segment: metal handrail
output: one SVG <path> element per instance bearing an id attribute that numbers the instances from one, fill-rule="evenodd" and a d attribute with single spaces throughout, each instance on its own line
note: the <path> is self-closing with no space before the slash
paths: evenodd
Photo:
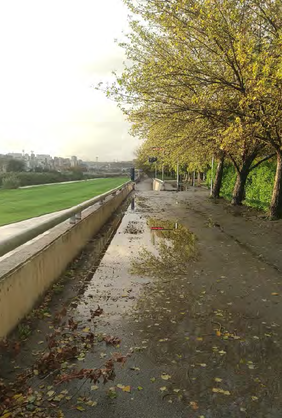
<path id="1" fill-rule="evenodd" d="M 74 224 L 81 219 L 81 212 L 88 208 L 96 203 L 104 201 L 106 197 L 115 194 L 117 191 L 122 190 L 133 182 L 129 181 L 122 185 L 105 193 L 69 209 L 64 210 L 63 213 L 59 213 L 50 219 L 45 221 L 38 225 L 27 229 L 10 238 L 3 240 L 0 244 L 0 258 L 4 255 L 29 241 L 34 238 L 38 236 L 60 224 L 70 218 L 70 223 Z"/>

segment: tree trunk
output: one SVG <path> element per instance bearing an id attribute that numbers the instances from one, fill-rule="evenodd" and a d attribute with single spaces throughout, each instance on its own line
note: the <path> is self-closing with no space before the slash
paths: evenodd
<path id="1" fill-rule="evenodd" d="M 197 182 L 198 186 L 201 186 L 201 174 L 199 170 L 197 178 Z"/>
<path id="2" fill-rule="evenodd" d="M 251 167 L 246 167 L 241 170 L 241 172 L 237 174 L 237 177 L 234 189 L 233 190 L 233 195 L 231 204 L 234 205 L 242 205 L 242 201 L 244 200 L 245 196 L 245 187 L 247 178 L 250 171 L 249 168 Z"/>
<path id="3" fill-rule="evenodd" d="M 276 173 L 273 190 L 272 198 L 270 206 L 270 217 L 273 219 L 278 219 L 282 217 L 282 153 L 280 149 L 278 152 L 277 150 L 277 166 Z"/>
<path id="4" fill-rule="evenodd" d="M 216 199 L 218 199 L 220 196 L 220 192 L 222 184 L 223 175 L 224 163 L 224 159 L 225 157 L 223 156 L 218 163 L 217 168 L 215 179 L 212 192 L 212 197 Z"/>

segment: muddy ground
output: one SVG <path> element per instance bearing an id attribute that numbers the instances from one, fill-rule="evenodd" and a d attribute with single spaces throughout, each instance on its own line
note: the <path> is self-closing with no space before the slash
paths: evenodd
<path id="1" fill-rule="evenodd" d="M 280 388 L 282 373 L 281 291 L 282 251 L 282 222 L 268 222 L 262 213 L 245 208 L 233 208 L 224 201 L 213 202 L 205 189 L 191 188 L 185 192 L 151 192 L 149 181 L 139 184 L 119 227 L 100 263 L 98 254 L 101 250 L 96 239 L 71 267 L 43 304 L 22 325 L 2 350 L 1 373 L 4 384 L 15 382 L 17 373 L 32 369 L 31 374 L 25 378 L 22 387 L 12 387 L 19 400 L 7 405 L 1 416 L 40 416 L 140 418 L 147 417 L 203 418 L 236 417 L 277 418 L 282 416 L 282 394 Z M 68 358 L 63 356 L 67 349 L 73 352 Z M 27 394 L 24 384 L 31 388 Z"/>

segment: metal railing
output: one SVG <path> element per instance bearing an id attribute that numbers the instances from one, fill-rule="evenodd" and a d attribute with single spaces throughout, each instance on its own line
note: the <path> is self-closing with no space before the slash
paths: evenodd
<path id="1" fill-rule="evenodd" d="M 71 224 L 75 224 L 81 220 L 82 211 L 90 207 L 99 202 L 102 204 L 105 199 L 111 195 L 115 195 L 119 191 L 121 191 L 133 182 L 129 181 L 120 186 L 105 193 L 69 209 L 64 210 L 60 213 L 55 214 L 51 219 L 46 220 L 39 224 L 35 226 L 29 227 L 26 230 L 22 231 L 15 235 L 0 242 L 0 258 L 4 255 L 29 241 L 44 233 L 65 221 L 69 219 Z"/>

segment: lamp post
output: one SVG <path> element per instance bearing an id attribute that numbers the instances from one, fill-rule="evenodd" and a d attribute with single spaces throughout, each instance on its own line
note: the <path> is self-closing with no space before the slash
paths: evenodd
<path id="1" fill-rule="evenodd" d="M 177 191 L 179 191 L 179 161 L 177 158 Z"/>
<path id="2" fill-rule="evenodd" d="M 212 157 L 211 170 L 211 183 L 210 196 L 212 196 L 213 188 L 213 179 L 214 163 L 214 156 Z"/>

